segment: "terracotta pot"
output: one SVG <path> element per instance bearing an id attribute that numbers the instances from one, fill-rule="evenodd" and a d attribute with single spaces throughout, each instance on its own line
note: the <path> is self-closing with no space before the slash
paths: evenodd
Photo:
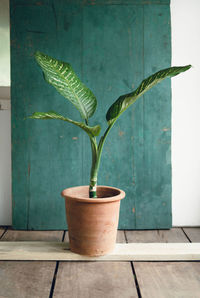
<path id="1" fill-rule="evenodd" d="M 116 188 L 104 186 L 97 186 L 97 194 L 98 198 L 89 198 L 89 186 L 80 186 L 63 190 L 62 196 L 65 197 L 66 211 L 69 233 L 70 248 L 73 252 L 84 255 L 93 256 L 99 256 L 104 255 L 112 251 L 115 247 L 118 223 L 119 216 L 120 200 L 125 197 L 124 191 Z"/>

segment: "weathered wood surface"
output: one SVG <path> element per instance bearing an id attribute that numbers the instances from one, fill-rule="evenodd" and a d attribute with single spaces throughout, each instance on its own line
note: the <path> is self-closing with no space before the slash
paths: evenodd
<path id="1" fill-rule="evenodd" d="M 117 298 L 138 297 L 136 289 L 134 285 L 134 280 L 131 268 L 130 263 L 121 263 L 89 262 L 90 263 L 82 262 L 78 263 L 74 262 L 63 263 L 62 261 L 59 267 L 54 293 L 53 297 L 60 298 L 86 298 L 90 297 L 101 298 L 103 297 L 108 298 Z"/>
<path id="2" fill-rule="evenodd" d="M 116 242 L 119 243 L 126 243 L 126 241 L 125 234 L 123 230 L 118 230 L 117 233 L 117 237 Z"/>
<path id="3" fill-rule="evenodd" d="M 125 234 L 129 243 L 133 242 L 140 243 L 163 243 L 161 242 L 171 243 L 175 242 L 182 243 L 188 242 L 188 239 L 180 228 L 174 228 L 170 230 L 152 230 L 132 231 L 125 231 Z"/>
<path id="4" fill-rule="evenodd" d="M 171 61 L 170 38 L 170 13 L 169 0 L 136 1 L 129 0 L 67 1 L 31 0 L 27 6 L 27 0 L 11 0 L 10 4 L 11 8 L 11 39 L 12 115 L 13 207 L 13 224 L 16 229 L 42 230 L 57 229 L 66 229 L 64 201 L 60 196 L 61 189 L 72 186 L 88 184 L 91 160 L 90 145 L 87 138 L 78 127 L 54 120 L 38 121 L 24 119 L 35 111 L 47 111 L 52 110 L 78 120 L 79 116 L 74 107 L 43 80 L 42 74 L 33 57 L 35 51 L 40 50 L 59 59 L 70 62 L 80 78 L 90 87 L 97 97 L 99 103 L 96 116 L 92 118 L 90 124 L 102 123 L 102 132 L 106 127 L 106 121 L 102 121 L 108 108 L 120 95 L 128 93 L 137 87 L 143 78 L 162 68 L 169 67 Z M 113 185 L 122 188 L 127 194 L 121 205 L 120 228 L 171 228 L 171 171 L 170 148 L 170 113 L 171 109 L 170 84 L 169 80 L 162 83 L 152 91 L 126 112 L 113 128 L 105 145 L 99 177 L 99 184 Z"/>
<path id="5" fill-rule="evenodd" d="M 143 298 L 191 298 L 199 298 L 200 288 L 200 263 L 198 262 L 154 262 L 133 262 L 134 268 L 141 294 Z M 167 242 L 172 242 L 176 245 L 181 242 L 186 245 L 190 244 L 188 240 L 181 228 L 174 228 L 170 230 L 138 231 L 125 231 L 128 242 L 141 242 L 145 243 L 153 242 L 170 244 Z"/>
<path id="6" fill-rule="evenodd" d="M 29 298 L 42 297 L 46 298 L 50 296 L 49 295 L 51 287 L 51 283 L 53 278 L 55 266 L 55 262 L 9 262 L 3 261 L 5 262 L 0 262 L 0 272 L 1 276 L 0 281 L 0 297 L 19 298 Z"/>
<path id="7" fill-rule="evenodd" d="M 135 228 L 142 229 L 171 228 L 171 157 L 170 153 L 171 135 L 171 93 L 166 91 L 171 89 L 170 80 L 166 80 L 163 84 L 156 86 L 143 96 L 143 101 L 138 101 L 134 107 L 133 122 L 133 133 L 134 147 L 133 151 L 134 159 L 134 191 L 135 204 L 131 206 L 135 211 Z M 166 67 L 166 65 L 171 63 L 169 55 L 171 51 L 170 20 L 170 6 L 166 5 L 144 5 L 143 10 L 143 76 L 148 77 L 150 73 Z M 134 225 L 129 227 L 124 226 L 124 229 L 130 228 L 134 229 Z M 127 209 L 127 214 L 131 211 Z M 126 158 L 125 163 L 128 163 Z"/>
<path id="8" fill-rule="evenodd" d="M 14 230 L 8 230 L 1 239 L 1 241 L 43 241 L 62 241 L 63 231 L 32 231 Z"/>
<path id="9" fill-rule="evenodd" d="M 123 297 L 138 297 L 136 291 L 134 277 L 129 262 L 111 262 L 102 260 L 101 262 L 59 262 L 53 297 L 63 298 L 66 297 L 74 298 L 78 297 L 82 298 L 91 297 Z M 199 298 L 200 288 L 200 262 L 133 262 L 140 291 L 143 298 L 166 298 Z M 36 261 L 32 262 L 22 261 L 0 261 L 0 297 L 32 298 L 39 297 L 49 297 L 53 277 L 55 268 L 55 262 L 44 262 Z M 173 242 L 176 247 L 180 241 L 184 245 L 189 245 L 188 240 L 181 229 L 177 228 L 169 231 L 126 231 L 126 238 L 123 231 L 118 231 L 117 241 L 125 244 L 125 238 L 130 242 L 137 242 L 155 245 L 157 244 L 164 245 L 172 245 L 166 242 Z M 8 230 L 3 236 L 0 243 L 7 244 L 4 240 L 11 241 L 28 241 L 37 241 L 41 246 L 44 240 L 48 246 L 53 241 L 61 242 L 63 232 L 59 231 L 41 231 L 37 232 L 33 231 L 18 231 Z M 199 229 L 195 228 L 184 228 L 185 233 L 195 241 L 198 242 Z M 65 245 L 68 240 L 68 234 L 66 231 L 65 238 L 65 243 L 60 245 Z M 198 247 L 199 243 L 192 243 Z M 0 233 L 5 230 L 0 229 Z"/>
<path id="10" fill-rule="evenodd" d="M 0 240 L 5 230 L 5 228 L 0 227 Z"/>
<path id="11" fill-rule="evenodd" d="M 60 298 L 64 297 L 75 298 L 77 297 L 82 298 L 86 298 L 90 297 L 101 298 L 103 297 L 108 298 L 117 298 L 138 297 L 135 285 L 131 267 L 130 263 L 124 262 L 105 262 L 102 259 L 101 262 L 60 262 L 57 275 L 54 292 L 54 297 Z M 124 231 L 118 231 L 117 237 L 117 241 L 123 243 L 125 242 Z"/>
<path id="12" fill-rule="evenodd" d="M 184 231 L 192 243 L 193 242 L 200 242 L 200 228 L 198 227 L 196 228 L 183 228 Z"/>
<path id="13" fill-rule="evenodd" d="M 33 298 L 37 297 L 48 298 L 50 291 L 55 268 L 56 262 L 46 262 L 34 261 L 36 262 L 18 261 L 13 262 L 7 261 L 0 261 L 0 297 L 15 298 Z M 62 241 L 62 232 L 55 231 L 46 233 L 45 231 L 40 232 L 22 231 L 14 231 L 8 230 L 1 239 L 0 244 L 7 243 L 2 240 L 12 240 L 19 241 L 24 240 L 41 241 L 42 239 L 48 241 Z"/>
<path id="14" fill-rule="evenodd" d="M 143 298 L 200 298 L 200 262 L 169 262 L 165 263 L 161 262 L 135 262 L 134 265 L 140 289 L 141 294 Z"/>
<path id="15" fill-rule="evenodd" d="M 97 257 L 89 257 L 76 254 L 70 251 L 68 243 L 50 242 L 44 242 L 30 241 L 26 242 L 22 241 L 18 242 L 19 241 L 11 242 L 13 241 L 6 242 L 2 241 L 0 244 L 0 260 L 47 260 L 78 261 L 120 261 L 148 261 L 155 260 L 153 261 L 166 260 L 200 260 L 200 243 L 135 243 L 123 244 L 117 243 L 113 252 L 105 256 Z"/>

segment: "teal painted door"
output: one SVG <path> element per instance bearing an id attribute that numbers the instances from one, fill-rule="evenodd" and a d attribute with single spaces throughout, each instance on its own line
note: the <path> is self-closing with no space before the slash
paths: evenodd
<path id="1" fill-rule="evenodd" d="M 78 113 L 72 105 L 43 80 L 42 74 L 33 57 L 34 51 L 39 50 L 59 59 L 69 62 L 82 80 L 94 93 L 98 100 L 98 109 L 90 124 L 102 123 L 103 132 L 106 126 L 105 114 L 110 105 L 121 95 L 130 92 L 138 86 L 142 79 L 162 68 L 169 67 L 171 62 L 170 33 L 170 14 L 169 1 L 115 0 L 108 1 L 30 0 L 11 0 L 11 25 L 12 125 L 13 195 L 13 227 L 19 229 L 66 229 L 64 202 L 60 195 L 61 190 L 71 186 L 88 184 L 91 160 L 89 143 L 87 138 L 78 127 L 59 121 L 48 120 L 44 121 L 24 119 L 33 112 L 53 110 L 80 121 Z M 126 191 L 126 199 L 122 200 L 119 229 L 154 229 L 171 227 L 171 168 L 170 145 L 171 109 L 171 88 L 169 79 L 155 87 L 126 112 L 113 128 L 105 145 L 99 176 L 99 184 L 115 186 Z"/>

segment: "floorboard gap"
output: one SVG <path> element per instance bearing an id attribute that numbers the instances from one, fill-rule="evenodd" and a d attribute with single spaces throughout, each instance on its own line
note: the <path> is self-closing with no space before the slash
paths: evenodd
<path id="1" fill-rule="evenodd" d="M 135 285 L 137 292 L 138 298 L 142 298 L 142 297 L 139 285 L 136 274 L 133 262 L 130 262 L 133 275 L 135 283 Z M 124 229 L 124 234 L 126 243 L 128 243 L 127 234 L 126 236 L 126 232 Z"/>
<path id="2" fill-rule="evenodd" d="M 134 278 L 135 282 L 136 290 L 137 290 L 138 298 L 142 298 L 142 297 L 139 285 L 136 274 L 134 266 L 132 261 L 131 263 L 130 261 L 131 265 L 131 266 Z"/>
<path id="3" fill-rule="evenodd" d="M 50 298 L 54 297 L 53 296 L 55 286 L 57 274 L 59 265 L 60 262 L 58 261 L 57 260 L 56 265 L 53 278 L 50 292 L 49 297 Z"/>
<path id="4" fill-rule="evenodd" d="M 187 234 L 184 230 L 184 228 L 181 228 L 181 229 L 186 237 L 191 244 L 192 242 Z"/>
<path id="5" fill-rule="evenodd" d="M 5 229 L 1 236 L 0 235 L 0 240 L 1 240 L 3 236 L 4 236 L 8 229 L 8 227 L 5 227 Z"/>
<path id="6" fill-rule="evenodd" d="M 54 293 L 55 284 L 56 282 L 57 274 L 59 266 L 59 263 L 61 262 L 57 261 L 56 260 L 56 265 L 53 278 L 50 291 L 49 298 L 52 298 Z M 63 231 L 62 242 L 64 242 L 66 231 L 66 230 Z"/>
<path id="7" fill-rule="evenodd" d="M 62 240 L 62 242 L 64 242 L 66 231 L 67 230 L 64 230 Z"/>

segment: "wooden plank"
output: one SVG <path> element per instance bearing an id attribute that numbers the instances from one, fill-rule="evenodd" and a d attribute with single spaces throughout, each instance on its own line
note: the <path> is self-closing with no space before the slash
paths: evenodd
<path id="1" fill-rule="evenodd" d="M 50 296 L 49 295 L 51 287 L 51 283 L 53 279 L 55 268 L 56 262 L 48 262 L 34 261 L 36 262 L 18 261 L 13 262 L 7 261 L 0 261 L 0 270 L 1 274 L 0 283 L 0 297 L 19 298 L 27 297 L 29 298 L 42 297 L 46 298 Z M 47 232 L 23 231 L 16 231 L 8 230 L 1 239 L 4 240 L 12 240 L 16 241 L 33 240 L 41 241 L 42 239 L 48 241 L 62 241 L 62 232 L 60 231 Z M 7 245 L 10 242 L 2 241 L 0 243 Z"/>
<path id="2" fill-rule="evenodd" d="M 66 221 L 64 201 L 60 194 L 63 189 L 68 187 L 82 184 L 82 136 L 82 131 L 74 125 L 67 125 L 61 121 L 37 121 L 24 119 L 35 111 L 48 111 L 49 109 L 66 114 L 73 119 L 79 119 L 79 114 L 71 103 L 57 93 L 55 89 L 45 82 L 33 55 L 37 49 L 59 59 L 70 62 L 77 73 L 81 75 L 82 29 L 82 6 L 70 5 L 64 1 L 42 1 L 32 0 L 29 6 L 26 0 L 11 1 L 11 64 L 12 88 L 11 92 L 12 106 L 12 141 L 13 149 L 12 153 L 13 167 L 13 226 L 17 229 L 30 229 L 39 230 L 66 229 Z M 26 77 L 26 86 L 31 86 L 31 90 L 23 86 L 22 77 Z"/>
<path id="3" fill-rule="evenodd" d="M 19 298 L 26 297 L 30 298 L 41 297 L 47 298 L 49 295 L 51 286 L 51 282 L 53 278 L 55 266 L 55 262 L 13 262 L 5 261 L 0 263 L 1 278 L 0 281 L 0 297 Z"/>
<path id="4" fill-rule="evenodd" d="M 141 294 L 143 298 L 150 298 L 154 297 L 165 298 L 173 298 L 177 297 L 186 298 L 200 298 L 200 263 L 196 262 L 183 262 L 179 263 L 173 262 L 169 262 L 165 263 L 161 262 L 135 262 L 134 265 L 136 272 Z"/>
<path id="5" fill-rule="evenodd" d="M 89 257 L 80 255 L 73 253 L 69 250 L 69 243 L 55 242 L 22 241 L 8 242 L 0 241 L 0 260 L 43 260 L 84 261 L 132 261 L 137 260 L 148 261 L 152 260 L 156 261 L 163 260 L 200 260 L 200 243 L 127 243 L 129 244 L 121 243 L 117 243 L 113 252 L 108 255 L 97 257 Z"/>
<path id="6" fill-rule="evenodd" d="M 148 243 L 155 243 L 170 242 L 175 243 L 173 242 L 182 243 L 188 242 L 188 240 L 181 228 L 174 228 L 170 230 L 151 230 L 131 231 L 125 231 L 126 236 L 129 243 L 133 242 Z"/>
<path id="7" fill-rule="evenodd" d="M 110 298 L 111 297 L 116 298 L 120 297 L 124 298 L 129 297 L 137 297 L 137 293 L 136 289 L 134 285 L 134 280 L 130 263 L 124 262 L 117 263 L 109 262 L 105 262 L 102 259 L 101 262 L 88 262 L 92 258 L 86 258 L 87 262 L 83 262 L 84 257 L 82 256 L 76 255 L 82 262 L 60 262 L 56 281 L 54 293 L 54 297 L 60 298 L 61 297 L 65 297 L 74 298 L 78 297 L 82 298 L 93 297 L 97 298 L 106 297 Z M 118 231 L 117 238 L 118 242 L 124 243 L 125 241 L 124 231 Z M 69 239 L 67 233 L 65 239 Z"/>
<path id="8" fill-rule="evenodd" d="M 0 227 L 0 240 L 5 230 L 4 228 Z"/>
<path id="9" fill-rule="evenodd" d="M 196 227 L 198 228 L 183 228 L 184 231 L 192 243 L 193 242 L 200 242 L 200 227 Z"/>
<path id="10" fill-rule="evenodd" d="M 117 237 L 116 242 L 119 243 L 126 243 L 125 233 L 124 230 L 118 230 L 117 233 Z"/>
<path id="11" fill-rule="evenodd" d="M 145 93 L 143 102 L 139 101 L 135 106 L 135 111 L 133 121 L 133 130 L 135 143 L 134 150 L 135 178 L 136 198 L 135 208 L 136 218 L 136 229 L 159 229 L 171 227 L 171 158 L 170 154 L 171 132 L 171 106 L 170 79 L 165 81 L 151 89 L 149 92 Z M 144 15 L 143 19 L 144 31 L 144 46 L 143 50 L 144 60 L 144 71 L 143 76 L 146 77 L 160 69 L 169 67 L 171 63 L 171 44 L 170 21 L 170 9 L 169 5 L 144 5 Z"/>
<path id="12" fill-rule="evenodd" d="M 64 263 L 62 262 L 59 267 L 55 288 L 54 295 L 53 297 L 60 298 L 60 297 L 71 298 L 86 298 L 90 297 L 101 298 L 103 297 L 108 298 L 117 298 L 138 297 L 137 292 L 135 287 L 130 264 L 122 262 L 123 263 L 118 263 L 92 262 L 88 263 L 84 262 L 77 263 L 73 262 Z"/>
<path id="13" fill-rule="evenodd" d="M 61 241 L 63 235 L 63 231 L 27 231 L 19 230 L 8 230 L 4 235 L 1 240 L 2 241 L 34 241 L 32 240 L 39 241 Z"/>
<path id="14" fill-rule="evenodd" d="M 160 297 L 158 298 L 191 297 L 191 298 L 200 296 L 195 296 L 199 291 L 199 282 L 198 278 L 199 274 L 199 263 L 185 263 L 175 262 L 171 263 L 155 262 L 154 263 L 150 262 L 146 263 L 142 262 L 133 262 L 135 272 L 142 297 L 145 298 Z M 187 238 L 183 232 L 181 228 L 174 228 L 170 230 L 138 231 L 126 231 L 126 236 L 129 242 L 150 243 L 148 242 L 156 243 L 160 243 L 164 242 L 165 245 L 172 245 L 167 242 L 173 242 L 175 247 L 179 246 L 178 242 L 182 242 L 183 246 L 188 246 L 190 244 Z M 170 253 L 176 252 L 171 250 Z M 179 259 L 177 257 L 174 261 Z M 180 259 L 184 259 L 183 257 Z"/>

